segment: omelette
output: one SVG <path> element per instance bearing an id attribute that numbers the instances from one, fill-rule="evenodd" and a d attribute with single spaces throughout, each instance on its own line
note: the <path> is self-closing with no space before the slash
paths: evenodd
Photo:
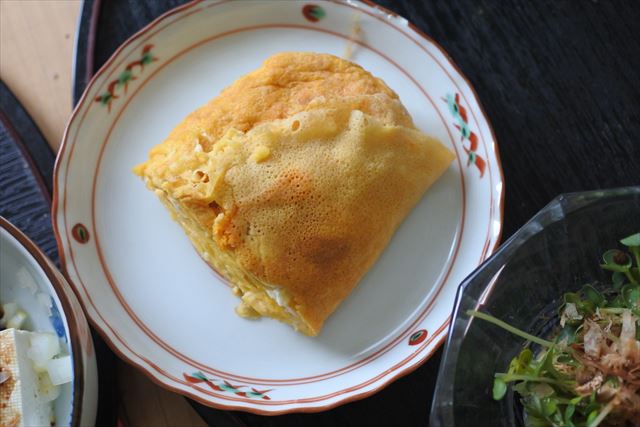
<path id="1" fill-rule="evenodd" d="M 242 317 L 272 317 L 311 337 L 319 334 L 327 318 L 350 293 L 378 258 L 400 224 L 432 184 L 446 171 L 455 155 L 438 141 L 418 130 L 396 94 L 383 81 L 353 63 L 328 54 L 290 52 L 273 55 L 256 70 L 238 79 L 205 105 L 190 114 L 170 132 L 166 140 L 150 150 L 148 160 L 133 169 L 152 189 L 183 229 L 202 258 L 229 282 L 234 293 L 241 299 L 236 311 Z"/>

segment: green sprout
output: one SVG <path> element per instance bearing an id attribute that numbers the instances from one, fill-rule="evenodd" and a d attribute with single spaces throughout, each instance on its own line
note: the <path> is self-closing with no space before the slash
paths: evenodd
<path id="1" fill-rule="evenodd" d="M 495 374 L 492 391 L 493 400 L 503 400 L 510 386 L 518 394 L 525 411 L 525 426 L 530 427 L 544 426 L 563 427 L 596 427 L 607 422 L 608 415 L 625 416 L 637 416 L 615 413 L 621 404 L 615 397 L 626 384 L 624 378 L 604 373 L 605 380 L 590 392 L 578 380 L 578 373 L 586 370 L 587 364 L 591 370 L 597 362 L 585 355 L 585 341 L 586 330 L 596 324 L 604 327 L 602 334 L 612 343 L 617 343 L 622 339 L 609 329 L 611 324 L 621 324 L 622 314 L 630 311 L 636 318 L 636 340 L 640 341 L 640 271 L 640 232 L 620 240 L 627 250 L 614 249 L 604 252 L 601 266 L 604 270 L 611 271 L 611 291 L 604 294 L 591 285 L 584 285 L 579 291 L 564 293 L 559 310 L 560 323 L 551 341 L 521 330 L 489 314 L 470 309 L 466 314 L 490 323 L 526 340 L 525 348 L 511 360 L 507 372 Z M 530 347 L 536 343 L 540 348 L 536 355 Z M 614 397 L 602 398 L 604 392 Z"/>
<path id="2" fill-rule="evenodd" d="M 602 268 L 613 272 L 615 277 L 611 277 L 614 283 L 622 284 L 622 279 L 620 274 L 616 275 L 615 273 L 622 273 L 631 283 L 636 285 L 640 284 L 640 233 L 636 233 L 621 240 L 620 243 L 626 246 L 633 255 L 635 259 L 635 266 L 634 268 L 632 258 L 629 254 L 617 249 L 610 250 L 604 253 L 603 258 L 604 264 L 600 264 Z"/>

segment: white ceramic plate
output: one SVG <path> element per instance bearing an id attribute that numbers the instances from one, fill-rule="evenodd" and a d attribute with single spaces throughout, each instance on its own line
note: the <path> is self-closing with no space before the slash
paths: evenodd
<path id="1" fill-rule="evenodd" d="M 472 89 L 439 47 L 410 27 L 406 20 L 374 6 L 353 2 L 222 1 L 192 3 L 167 13 L 126 42 L 92 80 L 69 122 L 56 170 L 54 210 L 57 235 L 65 267 L 90 318 L 118 354 L 164 386 L 211 406 L 270 414 L 294 411 L 317 411 L 369 395 L 426 360 L 444 339 L 458 283 L 492 252 L 499 239 L 502 219 L 502 177 L 493 134 Z M 274 320 L 249 321 L 236 316 L 233 309 L 238 301 L 195 252 L 179 227 L 131 170 L 184 117 L 242 75 L 258 67 L 265 58 L 279 51 L 314 51 L 343 55 L 356 19 L 362 31 L 351 59 L 381 78 L 398 93 L 419 128 L 435 136 L 457 153 L 458 159 L 411 213 L 379 260 L 359 286 L 328 321 L 320 337 L 308 338 Z"/>

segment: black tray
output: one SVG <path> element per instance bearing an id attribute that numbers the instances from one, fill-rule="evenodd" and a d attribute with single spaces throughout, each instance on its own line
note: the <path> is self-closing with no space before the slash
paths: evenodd
<path id="1" fill-rule="evenodd" d="M 379 4 L 405 17 L 443 46 L 475 87 L 495 130 L 503 165 L 506 189 L 503 236 L 507 238 L 529 218 L 559 193 L 631 185 L 640 183 L 640 80 L 637 75 L 640 65 L 640 9 L 631 2 L 560 2 L 553 0 L 533 2 L 506 2 L 491 0 L 416 1 L 410 0 L 380 0 Z M 426 425 L 441 355 L 440 350 L 420 368 L 371 397 L 318 414 L 295 414 L 272 417 L 219 411 L 191 402 L 202 417 L 212 425 L 236 424 L 257 426 L 374 425 Z M 184 2 L 180 0 L 114 0 L 101 2 L 85 0 L 79 30 L 76 57 L 74 98 L 78 99 L 89 78 L 123 41 L 160 14 Z"/>

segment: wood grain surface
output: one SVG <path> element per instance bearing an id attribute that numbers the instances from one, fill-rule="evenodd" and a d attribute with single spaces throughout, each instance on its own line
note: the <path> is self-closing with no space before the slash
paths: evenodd
<path id="1" fill-rule="evenodd" d="M 75 27 L 81 2 L 77 0 L 0 0 L 0 77 L 23 104 L 53 148 L 57 150 L 68 117 L 72 108 L 70 87 L 72 79 L 73 51 Z"/>

